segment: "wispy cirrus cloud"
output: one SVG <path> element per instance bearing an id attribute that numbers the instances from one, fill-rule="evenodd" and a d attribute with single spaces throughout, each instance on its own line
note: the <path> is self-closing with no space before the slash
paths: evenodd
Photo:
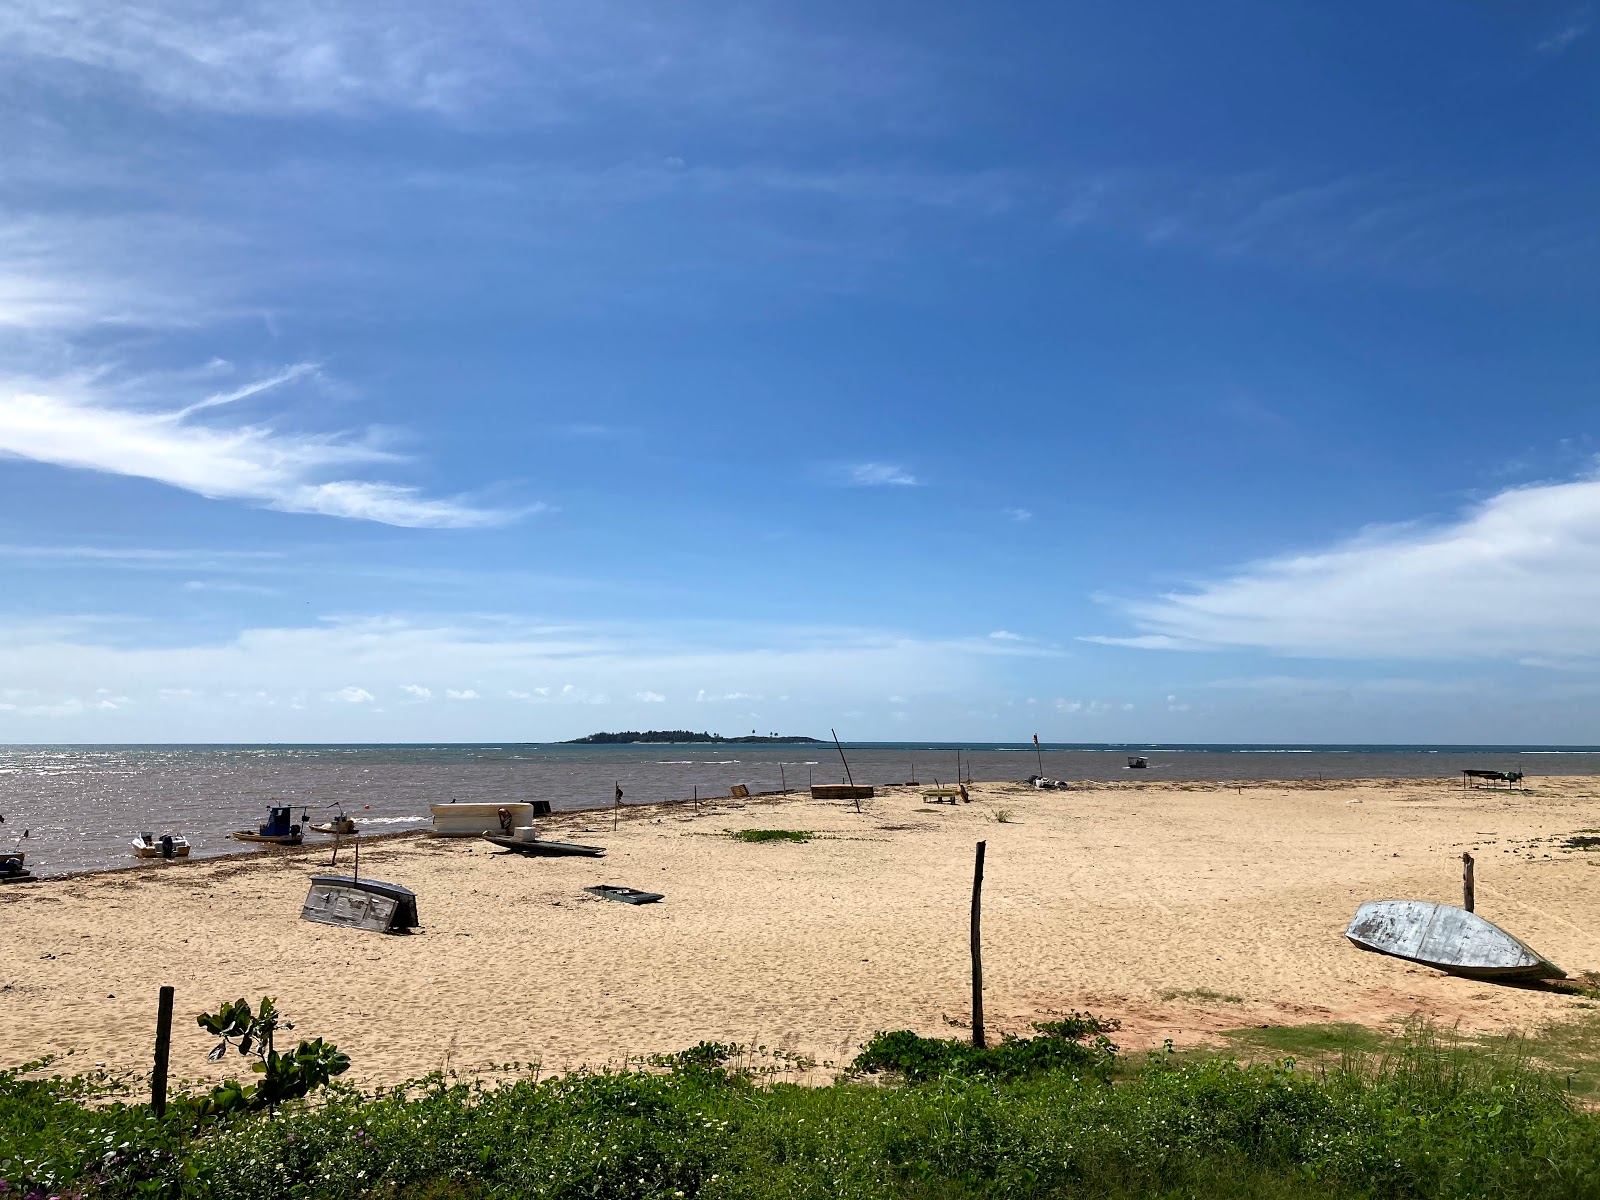
<path id="1" fill-rule="evenodd" d="M 1130 636 L 1095 636 L 1084 640 L 1144 649 L 1195 650 L 1251 648 L 1289 657 L 1467 660 L 1508 659 L 1534 664 L 1600 659 L 1600 477 L 1504 490 L 1451 521 L 1375 528 L 1327 548 L 1270 559 L 1192 589 L 1118 604 L 1140 632 Z"/>
<path id="2" fill-rule="evenodd" d="M 283 512 L 324 515 L 415 528 L 471 528 L 505 524 L 519 513 L 476 506 L 463 498 L 429 498 L 414 487 L 379 481 L 327 477 L 353 468 L 401 462 L 403 457 L 378 444 L 374 437 L 283 432 L 265 425 L 200 423 L 194 417 L 310 374 L 311 368 L 302 364 L 240 388 L 206 397 L 183 407 L 152 411 L 120 404 L 95 377 L 82 376 L 38 384 L 19 382 L 0 386 L 0 454 L 55 465 L 153 480 L 213 499 L 241 500 Z"/>
<path id="3" fill-rule="evenodd" d="M 1565 21 L 1535 44 L 1535 50 L 1541 54 L 1554 56 L 1564 53 L 1575 43 L 1589 34 L 1593 27 L 1593 12 L 1587 5 L 1572 12 Z"/>
<path id="4" fill-rule="evenodd" d="M 896 464 L 871 461 L 838 467 L 833 474 L 834 481 L 845 486 L 860 487 L 876 487 L 889 486 L 893 487 L 918 486 L 919 480 L 905 468 Z"/>
<path id="5" fill-rule="evenodd" d="M 0 51 L 79 72 L 73 83 L 129 86 L 159 104 L 247 114 L 361 114 L 393 110 L 461 116 L 490 107 L 526 122 L 569 122 L 589 104 L 645 104 L 676 110 L 742 101 L 741 109 L 770 118 L 774 109 L 821 110 L 890 97 L 924 74 L 926 65 L 892 42 L 871 46 L 806 32 L 775 14 L 746 8 L 662 10 L 627 0 L 554 0 L 532 8 L 509 0 L 464 0 L 442 7 L 417 0 L 375 0 L 350 6 L 303 0 L 244 0 L 221 6 L 201 0 L 132 0 L 111 6 L 87 0 L 15 0 L 0 11 Z M 796 79 L 810 79 L 811 88 L 790 87 Z"/>

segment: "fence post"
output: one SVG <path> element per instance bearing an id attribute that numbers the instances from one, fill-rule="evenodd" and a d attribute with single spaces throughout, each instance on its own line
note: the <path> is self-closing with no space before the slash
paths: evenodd
<path id="1" fill-rule="evenodd" d="M 985 1038 L 982 988 L 981 929 L 981 897 L 986 841 L 979 841 L 976 845 L 976 854 L 971 901 L 970 944 L 972 975 L 972 1027 L 973 1045 L 980 1049 L 986 1046 Z"/>
<path id="2" fill-rule="evenodd" d="M 151 1076 L 152 1108 L 158 1117 L 163 1116 L 166 1108 L 168 1068 L 174 998 L 174 987 L 161 985 L 159 992 L 154 1068 Z"/>

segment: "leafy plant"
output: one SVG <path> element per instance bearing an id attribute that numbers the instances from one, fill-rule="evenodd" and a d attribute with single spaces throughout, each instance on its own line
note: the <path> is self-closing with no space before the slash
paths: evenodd
<path id="1" fill-rule="evenodd" d="M 783 841 L 801 843 L 807 842 L 813 838 L 814 834 L 808 831 L 769 829 L 747 829 L 729 832 L 735 840 L 752 843 L 761 843 Z"/>
<path id="2" fill-rule="evenodd" d="M 1063 1020 L 1035 1023 L 1034 1028 L 1040 1036 L 1025 1039 L 1006 1034 L 997 1045 L 979 1048 L 964 1040 L 927 1038 L 905 1030 L 877 1033 L 861 1050 L 849 1069 L 855 1074 L 893 1072 L 914 1083 L 946 1077 L 988 1076 L 999 1079 L 1017 1079 L 1047 1071 L 1082 1071 L 1108 1080 L 1118 1047 L 1106 1035 L 1120 1028 L 1120 1022 L 1075 1012 Z"/>
<path id="3" fill-rule="evenodd" d="M 997 823 L 1010 823 L 1013 816 L 1011 810 L 1002 808 L 995 811 L 994 818 Z"/>
<path id="4" fill-rule="evenodd" d="M 287 1100 L 300 1099 L 349 1069 L 350 1061 L 336 1046 L 319 1038 L 312 1041 L 303 1040 L 289 1053 L 281 1054 L 273 1046 L 277 1028 L 293 1029 L 293 1024 L 281 1017 L 271 997 L 263 997 L 255 1011 L 245 999 L 224 1003 L 216 1013 L 200 1013 L 196 1023 L 222 1039 L 208 1055 L 209 1063 L 223 1060 L 231 1045 L 242 1056 L 255 1055 L 251 1070 L 263 1078 L 250 1086 L 229 1078 L 209 1093 L 189 1100 L 197 1118 L 214 1117 L 238 1111 L 274 1110 Z"/>

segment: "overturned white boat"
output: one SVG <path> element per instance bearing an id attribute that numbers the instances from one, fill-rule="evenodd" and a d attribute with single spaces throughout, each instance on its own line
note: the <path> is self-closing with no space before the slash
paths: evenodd
<path id="1" fill-rule="evenodd" d="M 452 803 L 430 805 L 433 822 L 433 835 L 443 837 L 482 837 L 486 832 L 509 837 L 517 827 L 531 826 L 536 806 L 527 802 L 493 803 Z"/>
<path id="2" fill-rule="evenodd" d="M 134 852 L 138 858 L 156 858 L 169 859 L 189 856 L 191 852 L 191 845 L 184 836 L 168 834 L 157 837 L 150 832 L 142 832 L 132 842 Z"/>
<path id="3" fill-rule="evenodd" d="M 1417 900 L 1388 900 L 1363 903 L 1346 929 L 1346 937 L 1358 948 L 1391 955 L 1451 974 L 1476 979 L 1506 981 L 1567 978 L 1565 972 L 1514 936 L 1476 914 L 1451 905 Z"/>

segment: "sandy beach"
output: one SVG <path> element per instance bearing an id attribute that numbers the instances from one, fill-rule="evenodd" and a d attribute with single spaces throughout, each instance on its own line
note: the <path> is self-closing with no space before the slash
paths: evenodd
<path id="1" fill-rule="evenodd" d="M 542 822 L 541 833 L 607 845 L 606 859 L 524 859 L 479 842 L 410 836 L 372 842 L 362 853 L 362 874 L 408 885 L 418 893 L 422 931 L 399 938 L 300 922 L 309 874 L 326 868 L 330 848 L 136 868 L 0 890 L 0 1065 L 74 1051 L 64 1068 L 147 1069 L 159 985 L 177 986 L 174 1074 L 203 1079 L 209 1041 L 192 1015 L 227 998 L 274 995 L 301 1035 L 329 1037 L 352 1056 L 354 1082 L 392 1083 L 442 1067 L 475 1075 L 512 1061 L 599 1066 L 708 1039 L 756 1044 L 839 1063 L 876 1030 L 902 1028 L 946 1035 L 969 1016 L 967 918 L 974 842 L 987 840 L 984 952 L 990 1030 L 1025 1032 L 1031 1021 L 1078 1008 L 1124 1020 L 1123 1045 L 1199 1044 L 1246 1025 L 1350 1021 L 1379 1026 L 1420 1013 L 1469 1029 L 1531 1028 L 1566 1016 L 1577 1001 L 1567 994 L 1470 982 L 1353 949 L 1342 932 L 1362 900 L 1409 896 L 1460 903 L 1460 852 L 1476 854 L 1478 908 L 1575 975 L 1600 965 L 1600 852 L 1566 850 L 1560 839 L 1600 824 L 1600 778 L 1536 779 L 1527 793 L 1463 789 L 1453 780 L 1208 784 L 1088 784 L 1061 793 L 979 783 L 969 806 L 927 806 L 916 788 L 883 789 L 862 807 L 801 797 L 625 809 L 614 833 L 610 814 L 574 814 Z M 581 889 L 603 882 L 664 892 L 665 902 L 640 908 L 594 899 Z M 744 827 L 814 831 L 808 843 L 745 844 L 726 835 Z"/>

